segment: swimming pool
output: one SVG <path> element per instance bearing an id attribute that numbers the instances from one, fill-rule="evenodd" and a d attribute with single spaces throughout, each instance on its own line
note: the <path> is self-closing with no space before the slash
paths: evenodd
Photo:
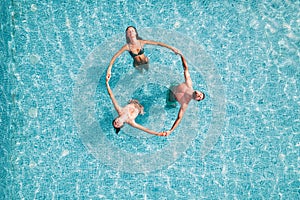
<path id="1" fill-rule="evenodd" d="M 300 193 L 299 168 L 299 58 L 299 1 L 232 2 L 202 1 L 119 1 L 113 2 L 76 1 L 69 3 L 62 1 L 52 1 L 48 3 L 33 1 L 1 2 L 2 40 L 1 67 L 1 128 L 2 134 L 1 152 L 1 194 L 4 199 L 299 199 Z M 192 103 L 180 127 L 168 137 L 153 137 L 126 126 L 117 137 L 113 132 L 111 121 L 115 114 L 104 85 L 105 70 L 112 55 L 125 42 L 124 31 L 128 25 L 135 25 L 143 38 L 157 40 L 173 45 L 182 51 L 187 58 L 195 88 L 207 92 L 207 99 L 200 103 Z M 146 115 L 138 118 L 138 122 L 157 130 L 168 129 L 176 116 L 178 109 L 165 109 L 163 104 L 167 87 L 174 81 L 181 81 L 183 77 L 179 57 L 162 48 L 146 46 L 145 51 L 151 60 L 150 71 L 140 75 L 133 69 L 130 57 L 126 53 L 114 64 L 111 84 L 122 106 L 131 97 L 139 98 L 145 106 Z"/>

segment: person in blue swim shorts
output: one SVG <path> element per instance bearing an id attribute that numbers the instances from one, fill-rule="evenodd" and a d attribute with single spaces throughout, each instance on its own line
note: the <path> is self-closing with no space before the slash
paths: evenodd
<path id="1" fill-rule="evenodd" d="M 181 57 L 184 73 L 185 82 L 176 85 L 172 84 L 167 94 L 168 95 L 166 100 L 167 106 L 172 107 L 176 107 L 176 104 L 178 101 L 181 106 L 179 110 L 178 115 L 170 130 L 166 131 L 165 130 L 163 136 L 167 136 L 171 134 L 180 123 L 187 108 L 189 103 L 192 99 L 197 101 L 201 101 L 205 98 L 205 94 L 202 92 L 193 89 L 192 82 L 189 71 L 188 70 L 188 66 L 186 61 L 184 57 L 180 52 L 179 54 Z"/>

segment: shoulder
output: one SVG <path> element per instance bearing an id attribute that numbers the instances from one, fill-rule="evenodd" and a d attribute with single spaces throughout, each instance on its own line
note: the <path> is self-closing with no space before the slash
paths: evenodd
<path id="1" fill-rule="evenodd" d="M 127 43 L 123 45 L 121 49 L 121 50 L 126 51 L 124 50 L 129 50 L 129 45 Z"/>
<path id="2" fill-rule="evenodd" d="M 129 119 L 126 123 L 134 127 L 138 126 L 137 125 L 135 122 L 135 120 L 131 119 Z"/>
<path id="3" fill-rule="evenodd" d="M 158 44 L 158 42 L 150 40 L 139 40 L 141 44 L 145 45 L 143 44 L 149 44 L 154 45 Z"/>
<path id="4" fill-rule="evenodd" d="M 142 44 L 143 45 L 148 43 L 148 40 L 139 39 L 138 42 L 139 40 L 140 44 Z"/>
<path id="5" fill-rule="evenodd" d="M 184 91 L 188 89 L 189 88 L 189 84 L 188 86 L 187 82 L 182 82 L 184 83 L 179 84 L 176 89 L 179 90 L 183 90 Z"/>
<path id="6" fill-rule="evenodd" d="M 181 105 L 180 110 L 184 112 L 185 112 L 188 106 L 188 102 L 183 102 Z"/>

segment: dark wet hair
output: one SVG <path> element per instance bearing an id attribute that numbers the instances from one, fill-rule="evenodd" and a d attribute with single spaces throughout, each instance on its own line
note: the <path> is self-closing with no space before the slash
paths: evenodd
<path id="1" fill-rule="evenodd" d="M 202 93 L 203 98 L 196 101 L 201 101 L 205 99 L 205 93 L 200 91 L 198 91 Z M 194 93 L 196 92 L 195 90 Z"/>
<path id="2" fill-rule="evenodd" d="M 201 92 L 203 96 L 204 97 L 200 100 L 199 101 L 206 99 L 205 98 L 205 93 L 203 92 Z"/>
<path id="3" fill-rule="evenodd" d="M 138 40 L 142 40 L 141 36 L 140 38 L 137 31 L 137 30 L 134 26 L 128 26 L 126 29 L 125 33 L 126 33 L 125 37 L 126 35 L 126 42 L 129 43 L 130 41 L 128 37 L 127 36 L 127 31 L 129 28 L 133 28 L 134 29 L 136 33 L 136 37 Z"/>
<path id="4" fill-rule="evenodd" d="M 115 130 L 116 134 L 118 134 L 119 133 L 121 129 L 124 125 L 119 128 L 116 128 L 114 125 L 114 123 L 116 119 L 115 118 L 112 122 L 112 124 Z"/>

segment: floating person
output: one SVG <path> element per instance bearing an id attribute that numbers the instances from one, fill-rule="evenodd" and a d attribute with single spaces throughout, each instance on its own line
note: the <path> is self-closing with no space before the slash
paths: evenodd
<path id="1" fill-rule="evenodd" d="M 124 51 L 128 51 L 129 53 L 132 57 L 134 61 L 133 62 L 133 66 L 142 73 L 143 69 L 148 70 L 149 68 L 149 58 L 145 55 L 144 50 L 144 45 L 148 44 L 152 45 L 156 45 L 160 46 L 165 47 L 171 50 L 176 54 L 180 53 L 179 52 L 176 48 L 173 47 L 163 43 L 149 40 L 144 40 L 140 37 L 139 36 L 137 31 L 135 27 L 133 26 L 128 26 L 125 32 L 126 32 L 126 43 L 112 58 L 109 64 L 109 66 L 107 70 L 109 72 L 108 74 L 110 77 L 111 73 L 111 69 L 115 61 Z"/>
<path id="2" fill-rule="evenodd" d="M 197 101 L 201 101 L 205 98 L 205 94 L 202 92 L 193 89 L 192 85 L 192 81 L 188 70 L 188 66 L 186 61 L 183 55 L 180 53 L 181 58 L 184 71 L 184 74 L 185 82 L 182 83 L 174 86 L 169 87 L 168 95 L 166 100 L 167 102 L 167 106 L 176 107 L 176 102 L 179 102 L 181 106 L 176 120 L 175 121 L 173 125 L 169 131 L 164 131 L 164 136 L 167 136 L 171 134 L 180 123 L 187 108 L 190 101 L 193 99 Z"/>
<path id="3" fill-rule="evenodd" d="M 141 125 L 136 123 L 135 120 L 136 117 L 141 114 L 141 115 L 144 114 L 144 107 L 140 104 L 138 100 L 133 100 L 135 99 L 130 100 L 128 104 L 124 107 L 122 108 L 118 103 L 114 96 L 109 84 L 109 82 L 110 76 L 106 76 L 106 84 L 107 90 L 109 94 L 113 104 L 118 114 L 118 117 L 114 119 L 112 123 L 114 128 L 115 128 L 116 134 L 118 134 L 120 130 L 124 125 L 126 123 L 130 125 L 135 128 L 139 129 L 150 134 L 156 135 L 159 136 L 165 136 L 166 132 L 156 132 L 144 127 Z"/>

